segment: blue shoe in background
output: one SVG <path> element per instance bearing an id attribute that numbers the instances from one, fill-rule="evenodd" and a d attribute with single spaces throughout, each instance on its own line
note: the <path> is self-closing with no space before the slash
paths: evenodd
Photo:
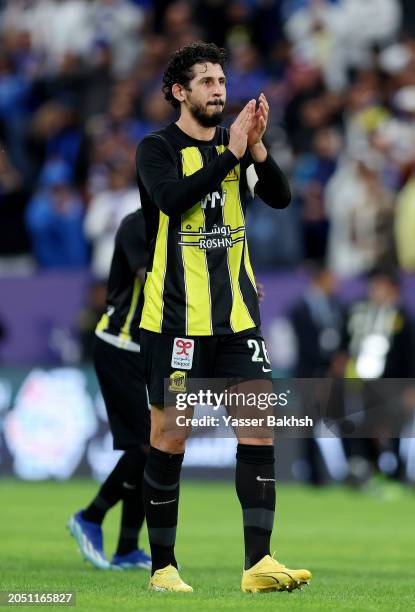
<path id="1" fill-rule="evenodd" d="M 75 539 L 84 558 L 92 563 L 96 567 L 100 569 L 110 569 L 111 565 L 105 556 L 103 549 L 103 539 L 101 526 L 95 523 L 87 521 L 82 518 L 82 510 L 75 514 L 70 518 L 67 526 L 72 535 Z"/>
<path id="2" fill-rule="evenodd" d="M 126 554 L 122 555 L 114 554 L 114 555 L 111 561 L 111 567 L 114 569 L 146 569 L 151 570 L 151 557 L 145 553 L 145 551 L 141 549 L 138 549 Z"/>

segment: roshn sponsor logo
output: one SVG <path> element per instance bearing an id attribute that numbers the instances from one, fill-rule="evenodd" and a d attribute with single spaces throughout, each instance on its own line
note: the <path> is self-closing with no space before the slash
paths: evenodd
<path id="1" fill-rule="evenodd" d="M 207 250 L 218 248 L 232 248 L 236 243 L 245 241 L 245 226 L 233 228 L 229 225 L 220 225 L 214 224 L 210 230 L 199 227 L 197 231 L 179 231 L 180 240 L 178 241 L 179 246 L 196 247 L 200 249 Z"/>

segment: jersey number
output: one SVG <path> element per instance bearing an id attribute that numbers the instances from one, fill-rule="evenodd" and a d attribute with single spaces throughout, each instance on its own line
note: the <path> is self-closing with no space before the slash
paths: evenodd
<path id="1" fill-rule="evenodd" d="M 271 371 L 271 367 L 267 368 L 265 365 L 271 366 L 267 350 L 263 339 L 260 344 L 258 340 L 252 339 L 247 340 L 248 347 L 254 351 L 252 357 L 252 361 L 258 363 L 265 363 L 262 368 L 263 372 L 267 372 Z M 262 355 L 260 354 L 262 349 Z"/>

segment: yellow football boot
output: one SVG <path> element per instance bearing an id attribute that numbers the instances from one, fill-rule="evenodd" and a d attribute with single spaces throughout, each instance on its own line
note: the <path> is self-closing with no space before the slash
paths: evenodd
<path id="1" fill-rule="evenodd" d="M 149 590 L 164 592 L 192 592 L 193 588 L 187 584 L 181 579 L 177 569 L 171 564 L 161 569 L 156 570 L 150 579 L 149 586 Z"/>
<path id="2" fill-rule="evenodd" d="M 252 592 L 291 591 L 297 588 L 301 589 L 311 579 L 312 575 L 308 570 L 302 569 L 293 570 L 288 568 L 269 555 L 265 555 L 261 560 L 248 570 L 244 570 L 242 578 L 241 589 L 244 592 Z"/>

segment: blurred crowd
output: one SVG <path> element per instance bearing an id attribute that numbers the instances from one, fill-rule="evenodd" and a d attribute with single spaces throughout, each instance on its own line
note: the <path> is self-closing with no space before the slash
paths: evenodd
<path id="1" fill-rule="evenodd" d="M 28 273 L 37 269 L 66 269 L 89 268 L 95 280 L 80 325 L 86 357 L 96 321 L 105 303 L 104 283 L 108 274 L 115 233 L 121 219 L 139 206 L 134 163 L 136 144 L 148 133 L 176 119 L 161 92 L 161 78 L 171 52 L 194 40 L 211 41 L 228 49 L 228 98 L 225 123 L 229 125 L 244 103 L 264 91 L 272 109 L 266 139 L 276 159 L 289 176 L 293 194 L 292 206 L 277 213 L 255 200 L 249 209 L 248 231 L 255 270 L 293 269 L 309 261 L 310 286 L 288 315 L 294 352 L 286 373 L 300 377 L 375 378 L 414 377 L 415 354 L 412 321 L 400 302 L 399 273 L 415 271 L 415 2 L 405 0 L 0 0 L 0 275 Z M 341 464 L 341 457 L 380 457 L 385 448 L 331 450 L 316 437 L 308 449 L 309 481 L 320 482 L 319 460 L 325 457 L 327 470 Z M 367 297 L 346 311 L 335 296 L 339 281 L 371 274 Z M 410 451 L 393 449 L 396 459 L 388 473 L 398 473 L 400 462 L 413 461 L 408 480 L 415 481 L 415 447 Z M 415 394 L 413 389 L 410 401 L 412 416 Z"/>
<path id="2" fill-rule="evenodd" d="M 162 72 L 170 53 L 183 44 L 200 39 L 223 45 L 229 50 L 227 123 L 247 100 L 264 90 L 272 107 L 267 142 L 292 181 L 293 205 L 279 215 L 255 202 L 251 208 L 249 230 L 255 268 L 293 267 L 306 260 L 324 260 L 339 277 L 361 275 L 379 266 L 415 271 L 415 100 L 415 10 L 407 0 L 159 0 L 0 0 L 0 274 L 43 268 L 69 268 L 90 266 L 95 279 L 106 280 L 114 234 L 121 218 L 139 205 L 139 195 L 135 185 L 134 156 L 136 145 L 145 134 L 175 119 L 160 90 Z"/>

